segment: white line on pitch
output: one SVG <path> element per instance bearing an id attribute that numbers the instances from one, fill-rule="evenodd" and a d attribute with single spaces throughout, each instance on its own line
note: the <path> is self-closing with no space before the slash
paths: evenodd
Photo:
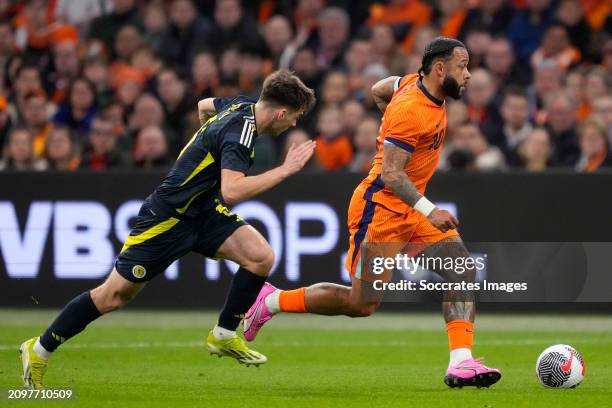
<path id="1" fill-rule="evenodd" d="M 417 343 L 406 341 L 377 341 L 320 343 L 293 341 L 262 341 L 260 345 L 282 347 L 346 347 L 369 347 L 392 346 L 404 346 L 436 348 L 446 345 L 448 342 L 432 342 L 416 344 Z M 61 348 L 68 349 L 113 349 L 134 348 L 138 349 L 143 348 L 198 348 L 204 345 L 202 341 L 187 341 L 183 342 L 175 341 L 167 342 L 139 342 L 117 343 L 82 343 L 66 344 Z M 504 340 L 478 341 L 478 346 L 514 346 L 543 345 L 562 340 L 558 338 L 543 339 Z M 612 343 L 612 338 L 593 339 L 563 338 L 562 342 L 579 344 L 590 343 L 600 343 L 605 344 Z M 15 344 L 0 344 L 0 351 L 5 350 L 18 350 L 19 345 Z"/>

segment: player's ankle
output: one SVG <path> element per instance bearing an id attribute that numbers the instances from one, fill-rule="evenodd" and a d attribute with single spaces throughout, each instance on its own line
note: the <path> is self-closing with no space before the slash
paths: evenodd
<path id="1" fill-rule="evenodd" d="M 270 313 L 275 314 L 276 314 L 282 311 L 280 305 L 280 296 L 281 290 L 277 289 L 276 290 L 267 296 L 265 297 L 264 302 L 266 307 Z"/>
<path id="2" fill-rule="evenodd" d="M 455 348 L 457 349 L 450 350 L 450 355 L 449 366 L 453 366 L 458 364 L 462 362 L 463 361 L 468 360 L 473 358 L 472 356 L 471 349 L 467 348 Z"/>
<path id="3" fill-rule="evenodd" d="M 236 332 L 219 326 L 215 325 L 212 331 L 215 338 L 215 339 L 220 340 L 224 340 L 232 338 L 236 336 Z"/>
<path id="4" fill-rule="evenodd" d="M 52 352 L 51 352 L 44 348 L 44 347 L 40 342 L 40 337 L 38 337 L 33 347 L 33 351 L 41 358 L 45 360 L 48 360 L 52 354 Z"/>

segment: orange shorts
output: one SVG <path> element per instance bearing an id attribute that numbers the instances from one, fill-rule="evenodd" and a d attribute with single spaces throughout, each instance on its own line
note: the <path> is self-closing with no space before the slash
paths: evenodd
<path id="1" fill-rule="evenodd" d="M 361 279 L 360 260 L 362 246 L 366 243 L 395 243 L 399 244 L 414 243 L 426 243 L 430 244 L 438 242 L 453 236 L 459 236 L 457 230 L 450 230 L 444 233 L 433 226 L 425 216 L 414 210 L 404 213 L 399 213 L 389 210 L 381 204 L 370 201 L 365 198 L 363 188 L 357 188 L 351 199 L 348 211 L 348 223 L 350 238 L 350 243 L 345 265 L 350 275 Z M 421 248 L 425 249 L 426 245 Z"/>

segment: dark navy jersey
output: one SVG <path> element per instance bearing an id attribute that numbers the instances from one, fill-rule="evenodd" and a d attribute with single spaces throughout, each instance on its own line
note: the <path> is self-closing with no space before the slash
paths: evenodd
<path id="1" fill-rule="evenodd" d="M 233 99 L 223 97 L 214 99 L 214 104 L 217 114 L 209 119 L 194 135 L 181 152 L 172 169 L 154 193 L 154 197 L 178 213 L 195 218 L 216 205 L 215 201 L 219 194 L 221 179 L 221 169 L 229 169 L 246 173 L 252 163 L 254 152 L 253 147 L 257 135 L 254 116 L 254 100 L 244 96 L 239 96 Z"/>

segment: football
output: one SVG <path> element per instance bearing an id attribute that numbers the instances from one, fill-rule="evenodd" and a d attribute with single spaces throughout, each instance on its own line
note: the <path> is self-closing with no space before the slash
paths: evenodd
<path id="1" fill-rule="evenodd" d="M 569 345 L 558 344 L 549 347 L 542 352 L 538 358 L 536 364 L 536 374 L 538 379 L 542 385 L 548 388 L 574 388 L 582 382 L 585 376 L 586 368 L 584 360 L 578 351 Z"/>

